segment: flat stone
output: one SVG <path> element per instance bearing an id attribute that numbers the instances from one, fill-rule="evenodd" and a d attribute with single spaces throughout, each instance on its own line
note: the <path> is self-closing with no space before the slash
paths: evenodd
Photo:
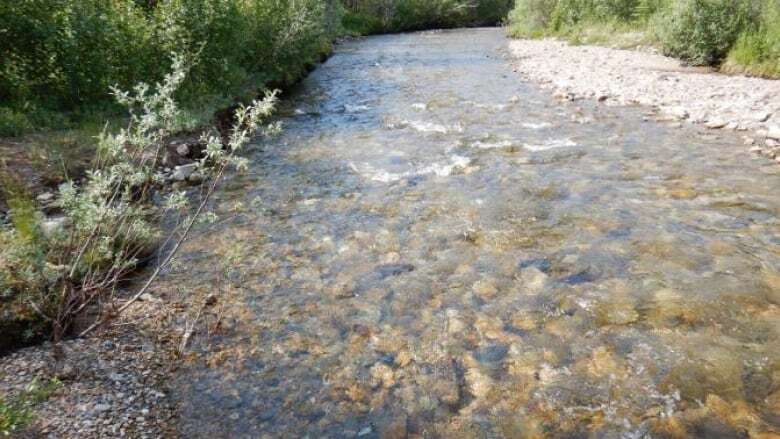
<path id="1" fill-rule="evenodd" d="M 720 120 L 712 120 L 705 123 L 705 127 L 709 129 L 719 129 L 723 128 L 727 126 L 728 122 Z"/>
<path id="2" fill-rule="evenodd" d="M 769 139 L 780 140 L 780 126 L 775 125 L 768 127 L 768 128 L 766 132 L 766 137 Z"/>
<path id="3" fill-rule="evenodd" d="M 39 194 L 36 198 L 39 202 L 43 203 L 47 203 L 53 200 L 55 195 L 50 192 L 46 192 Z"/>
<path id="4" fill-rule="evenodd" d="M 190 164 L 176 166 L 174 170 L 171 178 L 176 181 L 185 181 L 196 171 L 197 167 L 197 163 L 192 163 Z"/>

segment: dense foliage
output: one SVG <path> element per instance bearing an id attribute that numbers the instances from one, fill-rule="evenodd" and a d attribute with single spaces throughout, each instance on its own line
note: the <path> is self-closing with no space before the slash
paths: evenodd
<path id="1" fill-rule="evenodd" d="M 780 11 L 780 0 L 517 0 L 515 8 L 510 14 L 511 32 L 515 37 L 535 37 L 550 35 L 569 37 L 577 42 L 585 31 L 598 34 L 594 29 L 606 29 L 613 33 L 642 31 L 647 36 L 640 41 L 657 43 L 666 54 L 680 58 L 694 65 L 717 65 L 727 58 L 732 69 L 764 75 L 780 75 Z M 608 35 L 603 42 L 609 42 L 617 37 Z"/>
<path id="2" fill-rule="evenodd" d="M 236 96 L 248 84 L 256 85 L 288 83 L 298 78 L 327 51 L 340 26 L 341 7 L 337 0 L 21 0 L 0 3 L 0 135 L 14 135 L 27 127 L 46 125 L 52 112 L 93 110 L 113 102 L 108 92 L 111 85 L 128 88 L 141 81 L 154 82 L 162 78 L 171 62 L 171 53 L 187 54 L 197 61 L 177 97 L 188 103 L 209 99 L 215 96 Z"/>
<path id="3" fill-rule="evenodd" d="M 383 32 L 392 32 L 438 28 L 445 28 L 499 24 L 503 21 L 512 6 L 513 0 L 350 0 L 346 0 L 347 14 L 344 19 L 345 27 L 354 33 L 363 34 Z"/>
<path id="4" fill-rule="evenodd" d="M 780 77 L 780 0 L 765 0 L 758 24 L 743 32 L 730 52 L 725 66 L 727 70 L 731 71 L 754 74 L 771 77 Z"/>

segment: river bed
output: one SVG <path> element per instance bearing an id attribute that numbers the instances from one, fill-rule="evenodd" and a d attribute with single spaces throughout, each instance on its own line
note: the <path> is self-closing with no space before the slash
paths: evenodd
<path id="1" fill-rule="evenodd" d="M 220 219 L 189 244 L 163 286 L 188 292 L 216 294 L 218 303 L 206 330 L 193 340 L 194 355 L 174 383 L 184 437 L 435 438 L 627 437 L 775 437 L 780 428 L 780 170 L 772 161 L 746 153 L 734 132 L 702 137 L 691 127 L 675 128 L 647 120 L 641 107 L 609 107 L 593 102 L 560 102 L 513 74 L 502 29 L 472 29 L 379 36 L 345 42 L 282 103 L 284 131 L 277 139 L 257 142 L 250 151 L 250 172 L 230 177 L 215 203 Z"/>

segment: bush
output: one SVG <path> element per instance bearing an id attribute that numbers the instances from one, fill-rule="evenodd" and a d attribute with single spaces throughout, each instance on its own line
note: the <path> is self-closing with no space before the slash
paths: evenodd
<path id="1" fill-rule="evenodd" d="M 18 136 L 32 129 L 32 125 L 28 118 L 24 113 L 8 108 L 0 107 L 0 136 L 10 136 L 8 137 Z"/>
<path id="2" fill-rule="evenodd" d="M 466 26 L 476 26 L 497 24 L 503 21 L 512 6 L 512 0 L 370 0 L 364 1 L 344 0 L 347 8 L 344 24 L 345 29 L 354 31 L 365 29 L 371 33 L 386 32 L 393 32 L 439 28 L 448 28 Z"/>
<path id="3" fill-rule="evenodd" d="M 665 54 L 680 58 L 694 65 L 715 65 L 724 58 L 742 31 L 748 27 L 755 18 L 756 13 L 750 0 L 679 0 L 670 8 L 661 12 L 655 22 L 657 34 Z"/>
<path id="4" fill-rule="evenodd" d="M 727 61 L 724 67 L 726 71 L 738 72 L 770 77 L 780 77 L 780 0 L 767 0 L 763 4 L 759 26 L 747 30 L 741 34 L 735 46 L 729 53 Z"/>
<path id="5" fill-rule="evenodd" d="M 591 23 L 605 23 L 614 26 L 623 23 L 630 23 L 640 20 L 645 20 L 654 14 L 666 4 L 668 0 L 518 0 L 510 15 L 510 33 L 515 36 L 540 36 L 551 32 L 556 33 L 567 33 L 579 25 Z"/>
<path id="6" fill-rule="evenodd" d="M 543 35 L 548 29 L 552 22 L 552 17 L 557 5 L 557 1 L 553 0 L 517 0 L 515 7 L 511 12 L 509 16 L 510 26 L 510 34 L 515 37 L 531 37 Z"/>
<path id="7" fill-rule="evenodd" d="M 197 107 L 204 101 L 213 102 L 215 96 L 234 97 L 252 83 L 255 90 L 271 83 L 289 83 L 296 80 L 329 49 L 330 42 L 339 32 L 342 9 L 339 0 L 167 0 L 146 1 L 126 0 L 26 0 L 0 2 L 0 99 L 6 107 L 31 119 L 30 111 L 65 111 L 76 115 L 93 112 L 91 108 L 119 112 L 108 92 L 110 85 L 128 88 L 141 81 L 156 82 L 162 80 L 172 52 L 186 54 L 199 60 L 178 93 L 177 98 Z"/>

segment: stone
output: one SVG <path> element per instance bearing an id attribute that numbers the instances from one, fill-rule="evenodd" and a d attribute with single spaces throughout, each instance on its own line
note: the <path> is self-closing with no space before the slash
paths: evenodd
<path id="1" fill-rule="evenodd" d="M 379 436 L 383 439 L 403 439 L 408 437 L 407 424 L 407 418 L 404 414 L 396 417 L 385 424 L 379 427 Z"/>
<path id="2" fill-rule="evenodd" d="M 533 266 L 522 269 L 520 275 L 520 279 L 526 292 L 533 294 L 541 292 L 547 284 L 548 276 L 538 268 Z"/>
<path id="3" fill-rule="evenodd" d="M 54 198 L 54 194 L 50 192 L 46 192 L 39 194 L 36 198 L 39 202 L 43 203 L 47 203 L 51 202 Z"/>
<path id="4" fill-rule="evenodd" d="M 780 142 L 780 125 L 772 125 L 774 126 L 769 126 L 766 131 L 766 137 L 769 139 L 779 140 Z"/>
<path id="5" fill-rule="evenodd" d="M 400 351 L 396 356 L 394 360 L 395 364 L 399 367 L 403 368 L 409 365 L 413 359 L 412 354 L 408 351 Z"/>
<path id="6" fill-rule="evenodd" d="M 599 303 L 596 309 L 596 315 L 597 321 L 600 326 L 615 325 L 627 325 L 635 322 L 639 319 L 639 315 L 635 308 L 633 301 L 627 298 L 618 299 L 610 298 Z"/>
<path id="7" fill-rule="evenodd" d="M 627 376 L 628 371 L 619 358 L 607 348 L 602 346 L 593 351 L 591 358 L 586 362 L 585 367 L 588 373 L 593 376 L 599 378 L 612 377 L 621 378 Z"/>
<path id="8" fill-rule="evenodd" d="M 770 112 L 759 112 L 757 113 L 756 113 L 754 118 L 756 122 L 762 123 L 767 121 L 772 117 L 772 113 Z"/>
<path id="9" fill-rule="evenodd" d="M 449 309 L 446 311 L 447 321 L 447 332 L 452 335 L 455 335 L 463 332 L 466 328 L 465 324 L 460 317 L 458 311 L 454 309 Z"/>
<path id="10" fill-rule="evenodd" d="M 175 167 L 171 178 L 176 181 L 185 181 L 196 171 L 197 167 L 197 163 L 190 163 L 192 164 L 181 165 Z"/>
<path id="11" fill-rule="evenodd" d="M 183 157 L 187 157 L 190 153 L 190 149 L 188 145 L 184 143 L 183 143 L 176 146 L 176 153 L 181 156 Z"/>
<path id="12" fill-rule="evenodd" d="M 728 122 L 721 120 L 714 119 L 716 120 L 711 120 L 706 122 L 705 125 L 708 129 L 720 129 L 725 127 L 729 123 Z"/>
<path id="13" fill-rule="evenodd" d="M 679 120 L 683 120 L 688 119 L 690 115 L 687 110 L 681 107 L 667 107 L 663 109 L 664 113 L 674 118 Z"/>
<path id="14" fill-rule="evenodd" d="M 50 236 L 59 231 L 64 229 L 69 222 L 67 217 L 63 216 L 53 217 L 47 218 L 41 222 L 41 228 L 45 236 Z"/>
<path id="15" fill-rule="evenodd" d="M 483 279 L 474 283 L 473 288 L 474 294 L 483 299 L 488 300 L 493 298 L 498 294 L 498 289 L 495 284 L 495 282 L 490 279 Z"/>
<path id="16" fill-rule="evenodd" d="M 195 171 L 190 174 L 187 178 L 189 182 L 197 184 L 202 182 L 204 179 L 204 177 L 202 173 L 198 171 Z"/>
<path id="17" fill-rule="evenodd" d="M 395 375 L 393 370 L 387 365 L 385 363 L 379 362 L 372 367 L 370 372 L 372 380 L 372 387 L 382 387 L 387 388 L 392 387 L 395 383 Z"/>

